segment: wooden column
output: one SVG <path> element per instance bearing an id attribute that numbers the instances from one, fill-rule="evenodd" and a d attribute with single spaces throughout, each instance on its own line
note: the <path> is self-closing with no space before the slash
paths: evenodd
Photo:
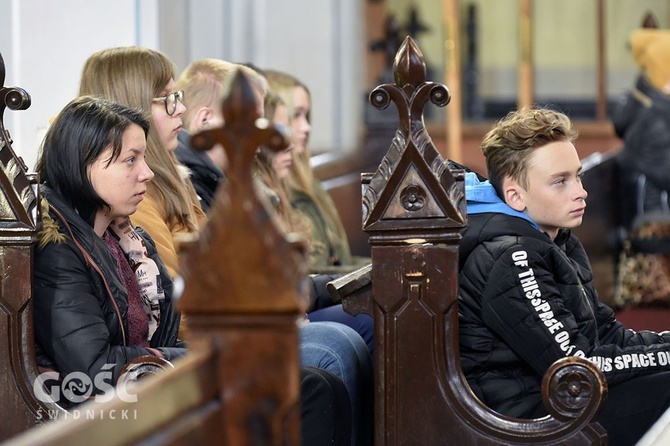
<path id="1" fill-rule="evenodd" d="M 460 53 L 460 41 L 459 37 L 460 23 L 458 9 L 458 0 L 443 0 L 444 22 L 446 26 L 447 38 L 445 42 L 446 64 L 445 82 L 449 89 L 456 92 L 462 91 L 462 87 Z M 445 156 L 459 163 L 463 163 L 462 144 L 463 121 L 462 112 L 462 99 L 460 94 L 452 96 L 452 102 L 450 107 L 446 114 L 446 148 L 447 148 Z"/>
<path id="2" fill-rule="evenodd" d="M 606 61 L 606 52 L 607 48 L 606 43 L 605 19 L 606 9 L 604 0 L 597 0 L 597 49 L 598 53 L 597 58 L 597 121 L 605 121 L 607 118 L 607 94 Z"/>
<path id="3" fill-rule="evenodd" d="M 374 87 L 378 83 L 385 66 L 385 55 L 383 51 L 371 51 L 372 43 L 382 41 L 384 38 L 383 32 L 385 28 L 385 23 L 387 16 L 386 4 L 382 1 L 371 1 L 369 0 L 365 2 L 365 38 L 363 51 L 366 56 L 366 86 Z"/>
<path id="4" fill-rule="evenodd" d="M 533 26 L 532 15 L 532 6 L 533 0 L 519 0 L 519 26 L 520 56 L 518 72 L 518 93 L 517 104 L 519 108 L 530 107 L 534 104 L 534 82 L 533 59 L 532 55 L 533 51 L 532 24 Z"/>

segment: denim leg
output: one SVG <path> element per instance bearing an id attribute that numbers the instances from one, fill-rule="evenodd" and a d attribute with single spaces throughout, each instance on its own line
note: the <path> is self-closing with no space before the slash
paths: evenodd
<path id="1" fill-rule="evenodd" d="M 374 359 L 374 329 L 373 318 L 369 315 L 365 314 L 351 315 L 345 312 L 341 304 L 338 304 L 310 312 L 308 315 L 309 320 L 313 322 L 318 322 L 327 321 L 338 322 L 353 328 L 363 339 L 367 345 L 371 355 Z"/>
<path id="2" fill-rule="evenodd" d="M 356 439 L 355 444 L 370 444 L 372 440 L 373 402 L 374 397 L 372 363 L 369 351 L 366 344 L 356 331 L 345 325 L 335 322 L 310 322 L 300 328 L 300 343 L 301 365 L 320 368 L 328 371 L 341 378 L 348 390 L 352 411 L 352 438 Z"/>

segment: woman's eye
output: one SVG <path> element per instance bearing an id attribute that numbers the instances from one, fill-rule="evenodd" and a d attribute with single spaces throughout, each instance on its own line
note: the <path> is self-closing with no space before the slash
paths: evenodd
<path id="1" fill-rule="evenodd" d="M 136 159 L 135 157 L 130 157 L 132 158 L 128 158 L 125 162 L 130 165 L 134 164 Z"/>

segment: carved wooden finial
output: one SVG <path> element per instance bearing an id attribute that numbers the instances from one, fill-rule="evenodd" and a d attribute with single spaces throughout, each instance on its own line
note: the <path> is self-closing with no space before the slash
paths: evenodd
<path id="1" fill-rule="evenodd" d="M 396 54 L 394 65 L 395 84 L 384 84 L 371 91 L 370 102 L 379 109 L 385 109 L 391 101 L 397 106 L 399 114 L 398 130 L 389 150 L 383 159 L 377 171 L 372 177 L 363 197 L 363 215 L 364 229 L 371 234 L 370 243 L 375 243 L 383 238 L 389 242 L 389 235 L 394 234 L 399 240 L 406 236 L 414 221 L 421 228 L 415 236 L 426 240 L 445 237 L 452 238 L 443 230 L 448 227 L 462 227 L 465 223 L 465 199 L 461 173 L 452 173 L 434 146 L 426 130 L 423 119 L 423 107 L 428 100 L 439 106 L 447 106 L 451 94 L 443 84 L 426 81 L 426 69 L 422 53 L 412 38 L 408 36 Z M 430 219 L 430 225 L 425 224 L 421 219 Z M 399 231 L 399 226 L 403 226 L 405 230 Z"/>
<path id="2" fill-rule="evenodd" d="M 394 76 L 395 84 L 383 84 L 374 89 L 370 94 L 369 99 L 372 105 L 379 109 L 385 109 L 392 100 L 396 104 L 400 116 L 399 125 L 399 130 L 409 136 L 410 127 L 418 125 L 423 128 L 423 107 L 428 100 L 441 107 L 447 105 L 450 100 L 450 94 L 447 88 L 442 84 L 425 81 L 426 73 L 426 68 L 422 53 L 412 38 L 408 35 L 397 52 L 394 62 Z"/>
<path id="3" fill-rule="evenodd" d="M 407 88 L 412 88 L 409 91 L 410 95 L 413 90 L 426 80 L 426 67 L 422 53 L 412 38 L 408 36 L 403 43 L 397 52 L 394 61 L 394 78 L 396 85 Z"/>
<path id="4" fill-rule="evenodd" d="M 4 60 L 0 54 L 0 188 L 0 232 L 10 232 L 15 234 L 19 231 L 26 232 L 26 237 L 31 237 L 36 228 L 38 208 L 36 194 L 31 185 L 36 182 L 34 175 L 28 175 L 27 167 L 21 158 L 17 156 L 11 146 L 12 140 L 4 125 L 4 112 L 6 108 L 13 110 L 25 110 L 31 105 L 30 95 L 20 87 L 4 87 L 5 73 Z"/>
<path id="5" fill-rule="evenodd" d="M 185 293 L 179 306 L 186 312 L 209 312 L 224 311 L 247 312 L 262 307 L 271 307 L 270 311 L 281 312 L 296 311 L 303 306 L 298 291 L 300 284 L 307 272 L 306 245 L 298 240 L 293 240 L 278 227 L 274 210 L 267 200 L 253 185 L 253 176 L 256 166 L 255 156 L 259 145 L 281 148 L 288 147 L 288 141 L 276 127 L 258 115 L 257 96 L 250 81 L 243 73 L 237 72 L 222 106 L 225 123 L 223 127 L 206 131 L 192 137 L 193 147 L 205 149 L 221 143 L 230 158 L 230 167 L 226 174 L 226 181 L 219 186 L 207 226 L 202 232 L 199 239 L 184 246 L 181 269 L 186 283 Z"/>

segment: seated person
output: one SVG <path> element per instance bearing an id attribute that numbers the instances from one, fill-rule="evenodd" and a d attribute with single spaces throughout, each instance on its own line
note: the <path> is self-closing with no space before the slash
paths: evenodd
<path id="1" fill-rule="evenodd" d="M 208 129 L 219 127 L 224 123 L 220 101 L 225 92 L 225 87 L 237 69 L 241 70 L 252 82 L 258 95 L 265 100 L 258 113 L 275 122 L 276 110 L 280 110 L 280 114 L 284 121 L 277 123 L 292 131 L 290 116 L 287 105 L 280 95 L 264 92 L 266 82 L 261 74 L 246 66 L 218 59 L 210 59 L 195 60 L 183 71 L 177 80 L 175 88 L 183 91 L 188 100 L 189 106 L 182 115 L 183 128 L 180 132 L 179 146 L 175 153 L 182 161 L 192 162 L 195 151 L 190 147 L 190 134 L 195 134 Z M 372 356 L 374 347 L 372 317 L 364 314 L 352 316 L 344 312 L 341 305 L 335 305 L 325 287 L 334 275 L 310 275 L 312 304 L 308 310 L 310 321 L 332 321 L 342 323 L 351 327 L 359 333 L 366 343 Z M 290 194 L 287 182 L 295 159 L 291 157 L 291 163 L 275 172 L 270 164 L 263 166 L 263 161 L 272 162 L 264 155 L 265 151 L 260 149 L 260 172 L 268 175 L 259 175 L 262 180 L 270 180 L 265 183 L 266 189 L 272 192 L 278 200 Z M 281 217 L 285 219 L 287 228 L 298 226 L 311 228 L 311 223 L 303 223 L 307 220 L 302 213 L 296 212 L 292 207 L 275 199 L 276 207 Z M 305 235 L 311 244 L 313 240 L 313 232 L 310 228 Z M 293 147 L 284 154 L 293 154 L 296 142 L 292 137 Z M 213 190 L 199 197 L 213 196 Z M 199 176 L 199 171 L 193 171 L 192 175 Z M 266 112 L 265 108 L 266 104 L 272 104 Z M 204 180 L 196 180 L 196 183 L 204 183 Z M 211 150 L 224 150 L 219 147 Z M 200 158 L 205 155 L 199 154 Z"/>
<path id="2" fill-rule="evenodd" d="M 178 145 L 174 153 L 178 160 L 190 170 L 190 178 L 197 192 L 203 210 L 208 211 L 211 206 L 219 183 L 224 180 L 228 159 L 224 148 L 219 143 L 204 153 L 192 149 L 190 142 L 191 135 L 210 129 L 221 127 L 224 123 L 221 107 L 221 100 L 225 92 L 226 85 L 236 71 L 241 70 L 253 84 L 259 100 L 259 116 L 263 115 L 262 106 L 267 87 L 262 77 L 248 67 L 220 59 L 209 58 L 198 60 L 190 64 L 181 74 L 176 82 L 175 87 L 183 91 L 190 104 L 181 117 L 183 126 L 178 135 Z"/>
<path id="3" fill-rule="evenodd" d="M 633 88 L 625 93 L 616 105 L 612 115 L 612 121 L 615 132 L 619 138 L 624 139 L 628 131 L 635 123 L 645 109 L 651 107 L 656 101 L 667 102 L 670 91 L 670 64 L 667 63 L 667 59 L 670 54 L 670 30 L 644 28 L 635 30 L 630 34 L 629 43 L 631 53 L 641 71 L 637 77 Z"/>
<path id="4" fill-rule="evenodd" d="M 336 206 L 319 180 L 315 177 L 310 163 L 311 153 L 308 142 L 311 134 L 311 94 L 306 85 L 290 74 L 270 69 L 264 72 L 268 82 L 270 91 L 280 96 L 287 108 L 290 128 L 295 145 L 293 152 L 293 161 L 286 179 L 290 202 L 293 209 L 307 218 L 311 225 L 311 239 L 310 258 L 312 270 L 316 272 L 350 272 L 370 262 L 369 258 L 355 258 L 351 253 L 348 238 Z"/>
<path id="5" fill-rule="evenodd" d="M 36 341 L 45 355 L 62 375 L 82 371 L 92 379 L 109 364 L 113 364 L 112 379 L 115 383 L 123 366 L 137 356 L 153 355 L 172 360 L 186 353 L 177 339 L 180 319 L 172 303 L 172 284 L 149 236 L 142 230 L 134 230 L 127 217 L 137 209 L 153 173 L 143 161 L 149 124 L 140 112 L 112 103 L 81 97 L 63 109 L 47 132 L 36 168 L 40 178 L 44 224 L 39 236 L 34 265 L 34 301 Z"/>
<path id="6" fill-rule="evenodd" d="M 581 163 L 573 143 L 576 134 L 568 117 L 559 112 L 543 109 L 524 110 L 511 113 L 495 125 L 483 140 L 482 151 L 486 159 L 489 181 L 480 182 L 474 172 L 465 173 L 468 225 L 463 231 L 459 259 L 459 326 L 461 363 L 471 389 L 485 405 L 502 414 L 522 418 L 542 417 L 547 413 L 542 403 L 541 386 L 543 375 L 553 362 L 565 356 L 577 356 L 589 359 L 603 371 L 610 390 L 598 420 L 607 431 L 611 445 L 633 445 L 670 406 L 670 391 L 666 385 L 670 380 L 670 333 L 636 332 L 625 328 L 615 317 L 614 311 L 598 299 L 588 258 L 580 242 L 569 230 L 581 224 L 586 206 L 587 193 L 581 183 Z"/>
<path id="7" fill-rule="evenodd" d="M 631 51 L 642 71 L 633 90 L 626 95 L 626 99 L 615 110 L 613 121 L 618 134 L 624 141 L 624 146 L 617 156 L 618 172 L 617 179 L 617 191 L 620 197 L 619 206 L 620 222 L 626 233 L 634 228 L 637 219 L 646 216 L 656 217 L 666 225 L 670 214 L 670 177 L 667 173 L 670 166 L 670 153 L 667 148 L 670 143 L 670 65 L 667 61 L 670 56 L 670 30 L 650 29 L 641 29 L 633 32 L 630 39 Z"/>
<path id="8" fill-rule="evenodd" d="M 137 209 L 154 175 L 145 160 L 150 123 L 142 112 L 113 102 L 89 97 L 81 97 L 71 102 L 60 112 L 46 134 L 36 169 L 41 181 L 40 188 L 43 198 L 43 228 L 39 235 L 34 266 L 34 294 L 35 336 L 39 354 L 38 365 L 55 369 L 63 376 L 73 373 L 85 374 L 93 384 L 101 371 L 111 372 L 111 385 L 115 384 L 124 365 L 138 356 L 151 355 L 173 360 L 185 354 L 185 346 L 178 339 L 180 319 L 172 304 L 173 282 L 148 234 L 132 225 L 129 218 Z M 341 379 L 324 370 L 305 367 L 301 369 L 302 440 L 304 444 L 350 444 L 351 416 L 347 391 Z M 83 402 L 78 397 L 70 399 L 72 403 Z M 93 388 L 93 395 L 105 389 Z"/>
<path id="9" fill-rule="evenodd" d="M 173 279 L 179 274 L 179 247 L 181 240 L 196 238 L 202 225 L 206 223 L 206 216 L 199 204 L 195 190 L 184 169 L 176 159 L 174 152 L 178 145 L 177 134 L 182 125 L 181 117 L 186 111 L 183 93 L 174 88 L 174 64 L 167 56 L 159 51 L 139 46 L 127 46 L 100 50 L 89 56 L 84 63 L 80 78 L 79 95 L 105 98 L 145 112 L 150 119 L 150 127 L 147 139 L 146 162 L 154 173 L 154 178 L 147 187 L 147 191 L 133 218 L 133 223 L 149 232 L 155 243 L 159 254 Z M 185 339 L 185 332 L 179 335 Z"/>
<path id="10" fill-rule="evenodd" d="M 300 343 L 301 363 L 305 366 L 314 366 L 330 371 L 343 379 L 348 390 L 354 419 L 352 429 L 358 444 L 369 444 L 372 440 L 373 397 L 372 378 L 372 356 L 369 349 L 373 342 L 372 319 L 366 315 L 352 316 L 343 312 L 342 306 L 322 297 L 319 302 L 329 301 L 329 313 L 313 319 L 312 312 L 308 313 L 310 323 L 303 325 L 300 331 Z M 259 111 L 270 121 L 288 130 L 288 119 L 285 106 L 276 96 L 265 95 L 262 77 L 250 68 L 219 59 L 201 59 L 190 64 L 178 78 L 175 89 L 183 90 L 189 106 L 183 115 L 184 128 L 180 133 L 180 142 L 176 154 L 182 160 L 196 166 L 211 156 L 196 152 L 190 146 L 190 131 L 197 133 L 222 126 L 225 122 L 221 109 L 221 99 L 234 74 L 239 70 L 250 79 L 260 99 L 265 96 L 265 101 L 260 103 Z M 286 174 L 291 162 L 292 143 L 287 149 L 275 155 L 269 148 L 260 148 L 257 158 L 256 186 L 260 187 L 274 205 L 281 223 L 287 232 L 305 234 L 302 228 L 309 227 L 308 222 L 300 226 L 288 202 L 281 180 Z M 201 202 L 210 207 L 207 197 L 213 197 L 217 183 L 196 180 L 195 183 L 210 184 L 215 188 L 200 195 Z M 223 147 L 217 145 L 207 153 L 219 150 L 223 151 Z M 201 176 L 202 170 L 191 172 L 195 176 Z M 325 281 L 320 292 L 325 295 Z"/>

